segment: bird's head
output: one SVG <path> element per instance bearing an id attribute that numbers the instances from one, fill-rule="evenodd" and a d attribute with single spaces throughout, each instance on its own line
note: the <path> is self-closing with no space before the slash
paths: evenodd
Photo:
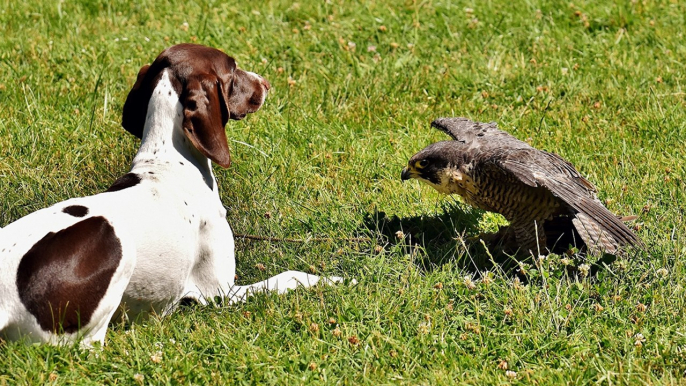
<path id="1" fill-rule="evenodd" d="M 457 141 L 441 141 L 428 146 L 410 158 L 407 167 L 402 170 L 401 177 L 403 181 L 414 178 L 431 186 L 442 193 L 448 194 L 457 193 L 462 195 L 464 190 L 462 182 L 464 175 L 459 171 L 464 162 L 464 155 L 465 145 Z"/>

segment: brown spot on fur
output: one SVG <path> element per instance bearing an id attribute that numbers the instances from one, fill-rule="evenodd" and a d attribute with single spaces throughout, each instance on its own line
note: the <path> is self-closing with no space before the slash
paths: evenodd
<path id="1" fill-rule="evenodd" d="M 17 271 L 16 284 L 20 299 L 29 312 L 35 317 L 43 330 L 58 333 L 73 333 L 90 322 L 93 313 L 107 290 L 122 257 L 122 248 L 113 228 L 104 217 L 90 217 L 58 232 L 50 232 L 35 244 L 22 258 Z"/>
<path id="2" fill-rule="evenodd" d="M 89 210 L 87 207 L 80 205 L 72 205 L 67 207 L 63 208 L 62 212 L 71 215 L 75 217 L 82 217 L 86 216 L 89 212 Z"/>
<path id="3" fill-rule="evenodd" d="M 141 180 L 140 176 L 134 173 L 128 173 L 123 176 L 117 179 L 105 192 L 112 192 L 122 190 L 137 185 Z"/>

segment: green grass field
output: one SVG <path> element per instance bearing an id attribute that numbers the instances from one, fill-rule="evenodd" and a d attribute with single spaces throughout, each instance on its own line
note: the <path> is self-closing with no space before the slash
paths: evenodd
<path id="1" fill-rule="evenodd" d="M 128 169 L 139 142 L 120 127 L 121 107 L 141 65 L 148 63 L 167 46 L 185 41 L 215 46 L 234 56 L 241 67 L 265 75 L 273 87 L 262 111 L 226 126 L 233 158 L 232 168 L 215 170 L 234 233 L 277 238 L 273 241 L 237 240 L 238 282 L 251 283 L 288 269 L 356 278 L 358 286 L 317 287 L 280 296 L 265 293 L 236 306 L 192 307 L 130 327 L 116 321 L 108 332 L 106 347 L 89 351 L 71 347 L 28 346 L 17 342 L 0 342 L 0 384 L 525 384 L 686 384 L 686 221 L 685 216 L 686 142 L 686 3 L 679 1 L 622 1 L 615 4 L 595 1 L 347 1 L 164 2 L 1 0 L 0 15 L 0 226 L 64 199 L 101 192 Z M 400 173 L 410 156 L 427 144 L 448 138 L 428 125 L 439 116 L 463 116 L 482 121 L 495 121 L 516 137 L 568 159 L 599 188 L 601 198 L 613 212 L 640 216 L 632 225 L 649 248 L 602 269 L 595 278 L 569 276 L 559 256 L 526 266 L 528 282 L 496 268 L 478 277 L 466 269 L 470 261 L 487 259 L 484 253 L 469 253 L 462 240 L 505 224 L 501 217 L 472 209 L 456 198 L 442 196 L 414 181 L 400 183 Z"/>

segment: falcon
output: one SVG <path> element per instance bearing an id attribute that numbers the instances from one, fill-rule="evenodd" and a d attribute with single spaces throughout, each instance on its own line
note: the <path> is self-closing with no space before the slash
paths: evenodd
<path id="1" fill-rule="evenodd" d="M 603 253 L 616 254 L 621 247 L 630 246 L 643 247 L 641 240 L 623 223 L 622 219 L 610 212 L 598 199 L 596 188 L 575 169 L 573 165 L 556 154 L 539 150 L 499 129 L 496 123 L 475 122 L 465 118 L 440 118 L 432 122 L 432 126 L 448 134 L 453 140 L 443 141 L 432 144 L 411 157 L 401 175 L 403 181 L 414 178 L 429 185 L 443 194 L 458 194 L 470 205 L 488 211 L 502 214 L 510 223 L 509 232 L 513 233 L 517 248 L 529 253 L 542 252 L 553 240 L 547 240 L 546 230 L 563 228 L 562 233 L 578 235 L 581 239 L 574 243 L 584 243 L 590 253 Z"/>

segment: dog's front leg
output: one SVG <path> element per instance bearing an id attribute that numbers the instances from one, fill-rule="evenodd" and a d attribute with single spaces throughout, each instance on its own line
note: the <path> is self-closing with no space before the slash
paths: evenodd
<path id="1" fill-rule="evenodd" d="M 301 286 L 305 288 L 313 286 L 320 282 L 329 285 L 343 282 L 343 278 L 333 276 L 331 277 L 321 277 L 298 271 L 286 271 L 268 279 L 251 285 L 241 286 L 234 286 L 231 292 L 229 300 L 232 303 L 242 302 L 255 293 L 270 291 L 275 291 L 280 294 Z"/>

